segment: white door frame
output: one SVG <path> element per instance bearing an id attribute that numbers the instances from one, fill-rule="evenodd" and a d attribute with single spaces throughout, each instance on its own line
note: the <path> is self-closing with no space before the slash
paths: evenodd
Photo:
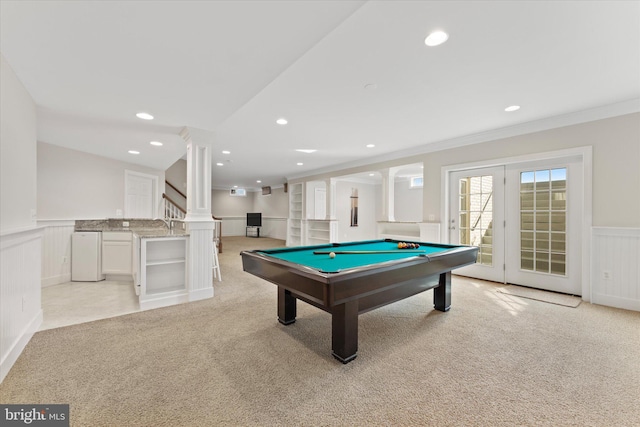
<path id="1" fill-rule="evenodd" d="M 590 267 L 591 250 L 592 206 L 592 146 L 587 146 L 547 152 L 529 154 L 510 157 L 450 165 L 441 167 L 441 209 L 440 218 L 441 240 L 444 244 L 449 242 L 449 231 L 447 225 L 450 209 L 449 203 L 450 179 L 450 174 L 454 172 L 487 167 L 507 165 L 529 162 L 551 160 L 567 157 L 580 157 L 582 165 L 583 193 L 582 210 L 583 214 L 582 233 L 583 238 L 582 245 L 581 269 L 582 275 L 582 299 L 588 302 L 592 301 L 592 294 Z"/>
<path id="2" fill-rule="evenodd" d="M 159 210 L 159 206 L 158 202 L 159 198 L 158 191 L 158 180 L 159 182 L 158 176 L 154 175 L 147 174 L 135 171 L 127 170 L 125 168 L 124 197 L 124 212 L 125 218 L 130 208 L 127 195 L 129 180 L 129 176 L 135 176 L 152 179 L 152 204 L 154 208 L 154 219 L 159 218 L 158 214 Z"/>

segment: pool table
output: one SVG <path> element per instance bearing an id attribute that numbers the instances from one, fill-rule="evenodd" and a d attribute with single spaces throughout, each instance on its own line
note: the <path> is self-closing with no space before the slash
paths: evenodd
<path id="1" fill-rule="evenodd" d="M 301 300 L 331 314 L 332 318 L 332 355 L 343 363 L 348 363 L 357 356 L 358 336 L 358 315 L 430 289 L 434 289 L 434 308 L 440 311 L 448 311 L 451 304 L 451 271 L 456 268 L 474 263 L 477 257 L 478 247 L 414 242 L 420 245 L 414 249 L 399 249 L 396 239 L 377 240 L 247 251 L 241 252 L 244 271 L 276 284 L 278 288 L 278 321 L 285 325 L 294 324 L 296 317 L 296 300 Z"/>

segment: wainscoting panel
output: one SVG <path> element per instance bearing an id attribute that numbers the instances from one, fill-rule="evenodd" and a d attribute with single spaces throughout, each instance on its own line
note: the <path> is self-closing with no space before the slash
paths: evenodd
<path id="1" fill-rule="evenodd" d="M 640 311 L 640 229 L 631 228 L 592 227 L 592 258 L 591 262 L 592 274 L 592 303 L 632 310 Z"/>
<path id="2" fill-rule="evenodd" d="M 41 253 L 42 229 L 35 227 L 31 229 L 10 233 L 3 233 L 0 239 L 0 302 L 0 382 L 2 381 L 42 322 L 41 293 Z"/>
<path id="3" fill-rule="evenodd" d="M 42 286 L 45 287 L 71 281 L 71 236 L 74 231 L 75 220 L 47 220 L 45 221 L 38 221 L 38 226 L 44 226 L 44 235 L 42 245 Z"/>

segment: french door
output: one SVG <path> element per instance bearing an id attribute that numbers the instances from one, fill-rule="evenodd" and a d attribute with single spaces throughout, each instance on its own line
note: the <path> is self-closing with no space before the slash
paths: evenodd
<path id="1" fill-rule="evenodd" d="M 460 244 L 478 246 L 479 250 L 476 264 L 457 269 L 454 273 L 462 275 L 498 282 L 504 282 L 505 276 L 504 266 L 505 234 L 504 224 L 505 178 L 505 166 L 495 167 L 453 172 L 450 177 L 450 200 L 449 205 L 451 209 L 448 226 L 449 230 L 449 241 L 454 244 Z"/>
<path id="2" fill-rule="evenodd" d="M 581 265 L 582 233 L 582 200 L 583 188 L 580 159 L 572 158 L 565 158 L 559 160 L 507 166 L 507 233 L 506 282 L 547 290 L 577 295 L 582 294 Z"/>
<path id="3" fill-rule="evenodd" d="M 582 197 L 583 189 L 580 157 L 568 157 L 560 159 L 517 163 L 496 167 L 449 172 L 449 239 L 451 243 L 479 246 L 477 264 L 455 270 L 456 274 L 504 283 L 509 283 L 577 295 L 581 294 Z"/>

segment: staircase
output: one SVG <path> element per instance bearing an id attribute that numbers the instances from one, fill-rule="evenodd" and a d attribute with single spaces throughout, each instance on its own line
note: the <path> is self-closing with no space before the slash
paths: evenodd
<path id="1" fill-rule="evenodd" d="M 166 221 L 177 220 L 184 220 L 187 211 L 183 208 L 164 192 L 163 194 L 163 204 L 164 218 Z M 222 253 L 222 243 L 221 236 L 222 220 L 212 215 L 212 217 L 215 223 L 214 234 L 213 240 L 217 247 L 219 253 Z M 176 192 L 180 196 L 182 197 L 185 207 L 187 198 L 184 194 L 169 182 L 165 180 L 165 184 Z"/>

